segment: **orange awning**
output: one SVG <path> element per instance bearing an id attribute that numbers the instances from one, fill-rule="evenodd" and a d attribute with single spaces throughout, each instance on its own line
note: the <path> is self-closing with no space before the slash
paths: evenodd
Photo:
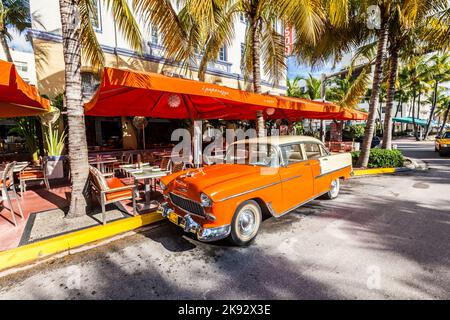
<path id="1" fill-rule="evenodd" d="M 297 121 L 301 119 L 339 120 L 367 120 L 367 113 L 356 110 L 345 109 L 333 103 L 326 101 L 313 101 L 306 99 L 280 96 L 282 97 L 277 97 L 279 101 L 279 108 L 271 118 L 276 119 L 281 118 L 285 118 L 293 121 Z M 280 115 L 284 115 L 284 117 L 280 117 Z"/>
<path id="2" fill-rule="evenodd" d="M 264 109 L 268 107 L 277 107 L 278 100 L 274 97 L 256 94 L 208 83 L 178 78 L 169 77 L 155 73 L 131 71 L 112 68 L 105 68 L 102 82 L 99 89 L 92 100 L 84 106 L 86 115 L 101 116 L 142 116 L 158 118 L 187 119 L 251 119 L 255 117 L 255 111 Z"/>
<path id="3" fill-rule="evenodd" d="M 105 68 L 101 85 L 99 89 L 91 101 L 85 105 L 85 114 L 93 116 L 143 116 L 157 118 L 188 119 L 224 119 L 228 120 L 243 119 L 250 120 L 256 118 L 256 110 L 264 111 L 264 118 L 297 120 L 305 118 L 345 120 L 353 116 L 333 103 L 314 101 L 304 99 L 257 94 L 203 82 L 165 76 L 160 74 L 111 68 Z"/>
<path id="4" fill-rule="evenodd" d="M 50 103 L 47 99 L 40 97 L 37 88 L 26 83 L 19 75 L 14 65 L 8 62 L 0 60 L 0 117 L 3 118 L 25 116 L 32 116 L 44 113 L 50 111 Z"/>

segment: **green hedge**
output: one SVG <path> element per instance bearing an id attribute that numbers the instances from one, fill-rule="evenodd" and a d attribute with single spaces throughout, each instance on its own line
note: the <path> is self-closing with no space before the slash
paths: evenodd
<path id="1" fill-rule="evenodd" d="M 402 167 L 404 160 L 402 153 L 398 150 L 389 150 L 377 148 L 373 148 L 375 149 L 371 149 L 370 155 L 369 157 L 368 168 L 373 168 L 394 167 Z M 356 151 L 352 153 L 353 162 L 355 165 L 359 157 L 360 151 Z"/>

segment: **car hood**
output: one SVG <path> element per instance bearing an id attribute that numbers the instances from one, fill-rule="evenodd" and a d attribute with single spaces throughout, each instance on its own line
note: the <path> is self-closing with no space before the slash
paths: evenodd
<path id="1" fill-rule="evenodd" d="M 180 175 L 173 181 L 171 189 L 182 194 L 198 200 L 200 193 L 206 193 L 214 202 L 232 194 L 236 194 L 268 183 L 268 180 L 272 181 L 278 178 L 278 171 L 275 169 L 249 165 L 229 164 L 218 164 L 196 169 L 189 170 L 185 173 Z"/>
<path id="2" fill-rule="evenodd" d="M 450 144 L 450 138 L 447 138 L 443 139 L 438 139 L 439 143 L 442 144 Z"/>

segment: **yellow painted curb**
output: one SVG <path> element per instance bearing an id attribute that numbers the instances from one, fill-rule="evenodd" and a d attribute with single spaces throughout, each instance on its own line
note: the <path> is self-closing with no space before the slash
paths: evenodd
<path id="1" fill-rule="evenodd" d="M 48 256 L 68 250 L 96 241 L 100 240 L 122 233 L 163 220 L 161 213 L 158 211 L 141 215 L 112 222 L 105 225 L 97 226 L 70 233 L 52 238 L 40 241 L 12 249 L 0 252 L 0 270 L 2 270 Z"/>
<path id="2" fill-rule="evenodd" d="M 396 172 L 396 168 L 375 168 L 371 169 L 354 169 L 353 171 L 353 175 L 355 176 L 372 175 L 388 173 L 394 173 Z"/>

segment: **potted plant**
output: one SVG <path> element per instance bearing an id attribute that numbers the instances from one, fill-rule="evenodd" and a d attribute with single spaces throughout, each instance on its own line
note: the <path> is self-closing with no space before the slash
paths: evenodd
<path id="1" fill-rule="evenodd" d="M 60 113 L 59 109 L 54 109 L 48 113 L 40 116 L 45 129 L 43 130 L 47 156 L 48 157 L 47 166 L 45 169 L 47 173 L 48 179 L 59 179 L 64 177 L 64 170 L 63 163 L 64 157 L 62 154 L 65 146 L 66 132 L 64 131 L 60 133 L 59 129 L 59 125 L 54 127 L 54 123 L 59 119 Z"/>
<path id="2" fill-rule="evenodd" d="M 16 134 L 20 137 L 24 139 L 25 147 L 28 152 L 30 152 L 33 162 L 37 162 L 39 154 L 39 147 L 37 142 L 36 131 L 36 123 L 34 117 L 23 117 L 15 119 L 16 124 L 13 128 L 9 130 L 8 134 Z"/>

